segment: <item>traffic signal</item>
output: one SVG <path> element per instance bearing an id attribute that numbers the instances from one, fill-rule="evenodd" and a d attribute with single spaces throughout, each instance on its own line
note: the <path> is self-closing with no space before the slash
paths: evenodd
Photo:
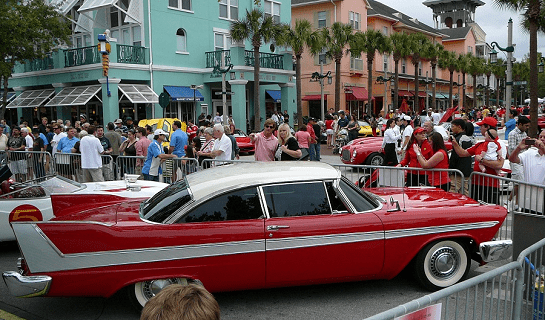
<path id="1" fill-rule="evenodd" d="M 109 56 L 107 54 L 103 54 L 102 57 L 102 62 L 103 76 L 107 77 L 108 76 L 109 64 Z"/>

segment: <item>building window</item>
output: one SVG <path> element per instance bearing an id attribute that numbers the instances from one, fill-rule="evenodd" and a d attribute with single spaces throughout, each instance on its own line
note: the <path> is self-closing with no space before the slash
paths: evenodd
<path id="1" fill-rule="evenodd" d="M 191 0 L 169 0 L 169 8 L 173 8 L 190 11 L 192 10 L 191 7 Z"/>
<path id="2" fill-rule="evenodd" d="M 383 71 L 389 71 L 388 67 L 389 61 L 389 55 L 385 55 L 387 54 L 383 55 Z"/>
<path id="3" fill-rule="evenodd" d="M 363 60 L 360 58 L 362 57 L 351 57 L 350 64 L 350 66 L 351 70 L 362 71 L 363 71 Z"/>
<path id="4" fill-rule="evenodd" d="M 318 13 L 318 28 L 323 28 L 327 26 L 327 16 L 326 11 L 321 11 L 319 12 Z"/>
<path id="5" fill-rule="evenodd" d="M 322 50 L 318 57 L 318 64 L 323 63 L 323 64 L 327 64 L 327 60 L 326 51 L 327 50 L 323 49 Z"/>
<path id="6" fill-rule="evenodd" d="M 187 38 L 185 29 L 179 28 L 176 33 L 177 43 L 177 52 L 187 52 Z"/>
<path id="7" fill-rule="evenodd" d="M 238 20 L 238 0 L 220 0 L 219 7 L 220 14 L 218 15 L 222 18 L 234 20 Z"/>
<path id="8" fill-rule="evenodd" d="M 111 37 L 117 39 L 117 43 L 126 45 L 141 46 L 142 44 L 142 28 L 137 24 L 133 23 L 125 22 L 126 14 L 117 8 L 112 6 L 109 10 L 110 12 L 109 19 L 110 17 L 110 23 Z M 131 0 L 121 0 L 117 3 L 123 11 L 127 11 Z"/>
<path id="9" fill-rule="evenodd" d="M 215 51 L 228 50 L 230 49 L 231 41 L 229 34 L 225 33 L 215 33 L 214 36 L 214 49 Z"/>
<path id="10" fill-rule="evenodd" d="M 361 26 L 361 16 L 360 14 L 355 12 L 349 11 L 349 23 L 352 27 L 352 28 L 356 30 L 360 30 Z"/>
<path id="11" fill-rule="evenodd" d="M 81 47 L 92 46 L 92 35 L 87 32 L 76 32 L 77 24 L 73 21 L 71 25 L 72 35 L 72 45 L 77 48 Z M 77 10 L 81 7 L 82 1 L 79 1 L 77 5 L 72 8 L 70 13 L 74 21 L 78 21 L 80 15 Z"/>
<path id="12" fill-rule="evenodd" d="M 280 23 L 280 2 L 269 0 L 265 0 L 265 16 L 272 16 L 275 23 Z"/>
<path id="13" fill-rule="evenodd" d="M 406 59 L 402 59 L 401 72 L 402 74 L 406 74 L 407 73 L 406 66 Z"/>
<path id="14" fill-rule="evenodd" d="M 473 49 L 472 46 L 468 46 L 468 53 L 473 53 Z"/>
<path id="15" fill-rule="evenodd" d="M 388 36 L 388 27 L 384 26 L 382 32 L 384 36 Z"/>
<path id="16" fill-rule="evenodd" d="M 421 76 L 422 74 L 422 64 L 423 63 L 419 62 L 418 67 L 418 75 Z"/>

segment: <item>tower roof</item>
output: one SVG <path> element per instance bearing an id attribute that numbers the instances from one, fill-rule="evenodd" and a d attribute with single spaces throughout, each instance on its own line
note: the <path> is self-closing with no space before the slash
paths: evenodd
<path id="1" fill-rule="evenodd" d="M 423 4 L 429 7 L 432 7 L 440 4 L 444 4 L 456 2 L 466 2 L 474 4 L 476 6 L 481 6 L 485 4 L 483 1 L 477 0 L 426 0 L 428 1 L 424 1 Z"/>

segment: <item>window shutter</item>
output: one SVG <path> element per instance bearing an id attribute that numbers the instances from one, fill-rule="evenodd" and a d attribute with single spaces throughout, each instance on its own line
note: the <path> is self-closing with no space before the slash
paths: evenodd
<path id="1" fill-rule="evenodd" d="M 314 20 L 313 18 L 313 24 L 316 29 L 318 29 L 318 12 L 314 12 L 313 16 Z"/>
<path id="2" fill-rule="evenodd" d="M 331 25 L 331 12 L 330 10 L 326 10 L 326 27 L 330 27 Z"/>

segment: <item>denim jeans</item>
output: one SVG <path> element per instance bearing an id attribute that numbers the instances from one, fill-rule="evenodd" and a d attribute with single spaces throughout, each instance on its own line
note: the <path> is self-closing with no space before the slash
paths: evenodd
<path id="1" fill-rule="evenodd" d="M 309 143 L 309 149 L 310 161 L 320 161 L 320 145 L 319 143 L 315 144 Z"/>
<path id="2" fill-rule="evenodd" d="M 151 181 L 157 181 L 158 183 L 159 179 L 159 176 L 155 176 L 147 174 L 143 174 L 144 178 L 144 180 Z"/>

